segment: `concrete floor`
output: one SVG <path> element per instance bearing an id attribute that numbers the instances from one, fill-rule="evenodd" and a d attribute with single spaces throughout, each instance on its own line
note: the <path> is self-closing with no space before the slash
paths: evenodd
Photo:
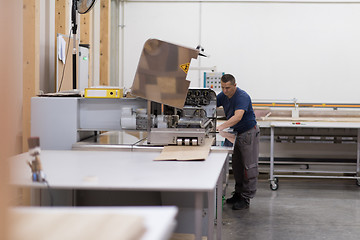
<path id="1" fill-rule="evenodd" d="M 356 180 L 310 179 L 293 179 L 279 178 L 279 188 L 276 192 L 269 189 L 268 174 L 260 174 L 257 193 L 254 199 L 252 199 L 249 209 L 235 211 L 231 209 L 231 205 L 224 204 L 223 213 L 223 230 L 222 239 L 227 240 L 247 239 L 250 240 L 290 240 L 316 240 L 320 239 L 333 240 L 353 240 L 360 240 L 360 187 L 356 185 Z M 230 197 L 234 187 L 234 181 L 231 174 L 227 191 L 227 197 Z"/>

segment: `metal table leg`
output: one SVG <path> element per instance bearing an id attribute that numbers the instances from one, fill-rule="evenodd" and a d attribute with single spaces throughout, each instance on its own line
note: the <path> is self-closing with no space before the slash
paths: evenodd
<path id="1" fill-rule="evenodd" d="M 357 156 L 356 173 L 357 181 L 357 185 L 360 186 L 360 178 L 359 180 L 360 174 L 360 129 L 358 129 L 357 138 Z"/>
<path id="2" fill-rule="evenodd" d="M 214 238 L 214 231 L 215 213 L 215 190 L 216 188 L 212 189 L 214 190 L 208 192 L 208 226 L 207 239 L 209 240 L 213 240 Z"/>
<path id="3" fill-rule="evenodd" d="M 203 202 L 203 192 L 196 192 L 195 195 L 195 240 L 201 240 L 202 238 L 202 220 Z"/>
<path id="4" fill-rule="evenodd" d="M 217 184 L 217 216 L 216 223 L 217 221 L 216 230 L 217 235 L 216 239 L 218 240 L 221 240 L 222 232 L 222 205 L 223 187 L 223 177 L 226 172 L 224 172 L 226 168 L 224 167 L 220 174 Z"/>
<path id="5" fill-rule="evenodd" d="M 276 180 L 275 182 L 274 173 L 274 128 L 275 127 L 271 126 L 270 145 L 270 186 L 271 190 L 276 190 L 278 189 L 278 185 Z"/>

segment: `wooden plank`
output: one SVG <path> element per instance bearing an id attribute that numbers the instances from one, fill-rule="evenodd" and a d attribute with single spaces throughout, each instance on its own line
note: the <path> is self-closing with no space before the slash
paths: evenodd
<path id="1" fill-rule="evenodd" d="M 83 239 L 92 240 L 103 239 L 110 240 L 116 240 L 120 239 L 127 240 L 140 240 L 146 231 L 144 220 L 142 216 L 131 214 L 122 213 L 91 210 L 85 210 L 78 208 L 61 208 L 43 209 L 39 209 L 15 210 L 11 211 L 10 219 L 13 226 L 10 232 L 11 240 L 18 240 L 60 239 L 73 240 Z"/>
<path id="2" fill-rule="evenodd" d="M 38 93 L 39 89 L 39 73 L 40 69 L 39 44 L 39 16 L 39 7 L 40 3 L 39 0 L 24 0 L 23 3 L 23 71 L 23 130 L 23 150 L 27 152 L 27 139 L 30 135 L 30 99 Z"/>
<path id="3" fill-rule="evenodd" d="M 40 55 L 39 57 L 40 49 L 40 14 L 39 10 L 40 6 L 40 0 L 24 0 L 23 3 L 23 108 L 22 106 L 23 112 L 23 135 L 22 139 L 24 152 L 28 150 L 27 140 L 31 135 L 30 131 L 31 115 L 31 97 L 34 97 L 39 92 L 40 72 Z"/>
<path id="4" fill-rule="evenodd" d="M 9 174 L 8 157 L 14 154 L 21 144 L 21 140 L 17 142 L 16 137 L 20 130 L 19 126 L 21 123 L 21 101 L 22 97 L 17 90 L 21 91 L 22 83 L 22 39 L 20 30 L 22 27 L 22 20 L 21 15 L 23 6 L 22 1 L 0 1 L 0 28 L 2 32 L 0 48 L 1 55 L 0 60 L 0 71 L 1 75 L 0 86 L 0 130 L 1 134 L 0 143 L 0 227 L 0 240 L 10 240 L 7 234 L 9 229 L 8 212 L 8 207 L 13 200 L 8 182 L 9 178 Z"/>
<path id="5" fill-rule="evenodd" d="M 80 16 L 80 44 L 89 44 L 91 43 L 92 35 L 92 11 L 89 12 L 83 15 L 82 13 Z"/>
<path id="6" fill-rule="evenodd" d="M 56 81 L 57 77 L 56 72 L 58 60 L 57 62 L 57 35 L 58 33 L 66 35 L 69 35 L 70 28 L 69 24 L 70 14 L 71 0 L 56 0 L 55 3 L 55 69 L 55 78 L 54 76 L 55 81 Z M 54 86 L 55 86 L 54 92 L 58 91 L 57 86 L 56 82 L 55 82 Z M 72 60 L 71 60 L 66 64 L 72 65 Z M 68 79 L 64 81 L 72 81 L 72 79 Z M 68 50 L 71 52 L 71 49 Z"/>
<path id="7" fill-rule="evenodd" d="M 89 44 L 90 47 L 89 52 L 89 57 L 88 61 L 89 65 L 88 78 L 88 86 L 92 86 L 92 66 L 92 61 L 93 57 L 92 50 L 94 45 L 93 38 L 93 12 L 91 9 L 91 11 L 85 14 L 80 15 L 80 43 L 83 44 Z"/>
<path id="8" fill-rule="evenodd" d="M 63 35 L 68 35 L 70 30 L 69 25 L 71 0 L 56 0 L 55 5 L 55 35 L 58 33 L 65 34 Z"/>
<path id="9" fill-rule="evenodd" d="M 27 139 L 31 136 L 31 98 L 35 96 L 39 93 L 40 85 L 40 0 L 23 0 L 23 90 L 22 113 L 22 148 L 23 152 L 28 151 Z M 20 205 L 30 205 L 30 190 L 21 189 L 22 193 Z"/>
<path id="10" fill-rule="evenodd" d="M 110 18 L 111 12 L 111 1 L 109 0 L 101 0 L 100 11 L 100 85 L 104 85 L 106 86 L 110 85 L 110 26 L 111 22 Z"/>
<path id="11" fill-rule="evenodd" d="M 22 101 L 22 151 L 24 152 L 28 150 L 27 140 L 31 135 L 31 98 L 38 94 L 40 87 L 40 0 L 24 0 L 23 3 L 23 57 L 22 86 L 23 90 Z M 24 205 L 30 205 L 30 190 L 20 189 L 18 190 L 22 192 L 19 204 Z"/>

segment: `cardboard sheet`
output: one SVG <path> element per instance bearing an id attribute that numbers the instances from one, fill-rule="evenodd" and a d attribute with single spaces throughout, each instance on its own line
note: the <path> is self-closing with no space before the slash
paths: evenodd
<path id="1" fill-rule="evenodd" d="M 183 109 L 186 98 L 190 81 L 186 79 L 188 70 L 191 59 L 197 59 L 200 50 L 184 47 L 156 39 L 148 39 L 145 43 L 142 51 L 131 90 L 131 94 L 145 99 Z"/>
<path id="2" fill-rule="evenodd" d="M 155 159 L 153 160 L 158 161 L 164 161 L 168 160 L 177 161 L 192 161 L 197 160 L 202 161 L 206 159 L 210 151 L 211 146 L 214 140 L 214 138 L 206 138 L 205 143 L 204 145 L 200 146 L 165 146 L 163 150 L 159 156 Z"/>

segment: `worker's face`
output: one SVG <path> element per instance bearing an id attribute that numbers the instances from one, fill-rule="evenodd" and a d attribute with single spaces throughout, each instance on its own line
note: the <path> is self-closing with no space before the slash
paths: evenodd
<path id="1" fill-rule="evenodd" d="M 224 94 L 229 98 L 230 98 L 235 94 L 236 90 L 236 83 L 234 84 L 230 83 L 232 82 L 227 82 L 225 83 L 221 81 L 221 87 Z"/>

